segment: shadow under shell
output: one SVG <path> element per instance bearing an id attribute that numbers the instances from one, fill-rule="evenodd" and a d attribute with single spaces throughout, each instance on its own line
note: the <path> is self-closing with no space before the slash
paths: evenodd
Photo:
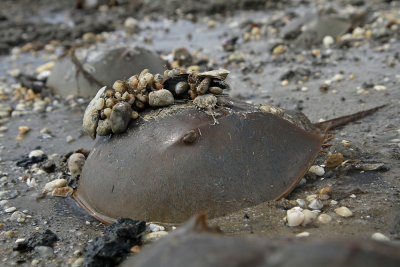
<path id="1" fill-rule="evenodd" d="M 174 105 L 166 108 L 143 112 L 141 117 L 131 123 L 125 133 L 99 139 L 87 159 L 82 172 L 79 186 L 73 197 L 92 215 L 103 222 L 110 223 L 121 217 L 151 221 L 181 223 L 200 211 L 206 211 L 209 218 L 225 215 L 237 210 L 255 205 L 268 200 L 281 198 L 290 193 L 308 170 L 320 149 L 323 139 L 319 134 L 307 131 L 274 114 L 258 111 L 255 106 L 239 102 L 235 103 L 231 102 L 232 106 L 219 108 L 215 112 L 216 124 L 212 116 L 190 104 Z"/>

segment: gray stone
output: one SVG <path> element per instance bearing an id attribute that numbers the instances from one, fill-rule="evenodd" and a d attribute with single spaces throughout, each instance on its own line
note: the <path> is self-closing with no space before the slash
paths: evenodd
<path id="1" fill-rule="evenodd" d="M 104 119 L 106 120 L 100 120 L 98 124 L 97 131 L 97 135 L 101 136 L 105 136 L 111 134 L 112 132 L 111 125 L 111 121 L 108 119 Z"/>
<path id="2" fill-rule="evenodd" d="M 163 68 L 164 62 L 158 55 L 144 48 L 122 45 L 117 46 L 108 44 L 97 44 L 87 48 L 79 48 L 75 50 L 75 54 L 82 67 L 102 85 L 95 82 L 90 82 L 81 71 L 77 72 L 77 68 L 70 57 L 65 57 L 59 61 L 53 69 L 47 83 L 54 93 L 64 97 L 71 95 L 86 97 L 93 97 L 101 85 L 112 86 L 116 79 L 126 79 L 136 73 L 140 73 L 143 69 L 147 68 L 153 73 L 163 73 Z"/>
<path id="3" fill-rule="evenodd" d="M 113 108 L 110 116 L 111 128 L 114 134 L 115 133 L 121 133 L 125 131 L 128 125 L 131 118 L 132 110 L 129 104 L 125 102 L 121 102 L 116 104 Z"/>
<path id="4" fill-rule="evenodd" d="M 50 258 L 54 256 L 54 252 L 52 248 L 47 246 L 36 246 L 34 249 L 41 257 L 46 258 Z"/>
<path id="5" fill-rule="evenodd" d="M 166 106 L 170 105 L 174 103 L 174 98 L 171 92 L 165 89 L 160 89 L 162 90 L 155 91 L 150 93 L 149 96 L 149 105 L 152 106 L 157 107 L 162 106 Z"/>
<path id="6" fill-rule="evenodd" d="M 0 199 L 5 200 L 16 198 L 18 195 L 18 191 L 16 190 L 7 190 L 3 191 L 0 191 Z"/>

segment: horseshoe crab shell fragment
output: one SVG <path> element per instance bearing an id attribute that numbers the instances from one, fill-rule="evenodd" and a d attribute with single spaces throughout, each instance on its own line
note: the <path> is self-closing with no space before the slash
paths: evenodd
<path id="1" fill-rule="evenodd" d="M 219 216 L 272 199 L 278 199 L 290 193 L 309 168 L 320 149 L 323 138 L 315 132 L 307 131 L 283 118 L 272 113 L 261 111 L 255 106 L 231 100 L 230 104 L 215 108 L 213 117 L 199 109 L 192 103 L 174 105 L 161 109 L 142 111 L 142 116 L 130 123 L 126 132 L 99 139 L 85 163 L 78 188 L 74 197 L 89 213 L 104 222 L 111 222 L 120 217 L 124 217 L 152 221 L 179 223 L 184 221 L 200 211 L 206 211 L 210 218 Z"/>

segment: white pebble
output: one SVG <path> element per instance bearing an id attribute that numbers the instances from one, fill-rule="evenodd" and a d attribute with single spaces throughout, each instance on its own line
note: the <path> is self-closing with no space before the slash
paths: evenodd
<path id="1" fill-rule="evenodd" d="M 81 153 L 74 153 L 69 157 L 68 162 L 68 167 L 71 174 L 77 174 L 81 173 L 83 167 L 85 163 L 85 156 Z"/>
<path id="2" fill-rule="evenodd" d="M 310 194 L 312 195 L 307 195 L 306 200 L 309 202 L 311 202 L 317 198 L 319 196 L 316 194 Z"/>
<path id="3" fill-rule="evenodd" d="M 17 244 L 25 241 L 25 238 L 19 238 L 14 242 Z"/>
<path id="4" fill-rule="evenodd" d="M 303 210 L 302 212 L 304 215 L 304 220 L 302 224 L 304 226 L 305 226 L 311 223 L 317 218 L 317 214 L 312 211 L 311 211 L 307 209 Z"/>
<path id="5" fill-rule="evenodd" d="M 67 136 L 66 138 L 66 142 L 69 143 L 70 143 L 76 140 L 71 136 Z"/>
<path id="6" fill-rule="evenodd" d="M 16 207 L 11 207 L 9 208 L 8 208 L 4 210 L 6 213 L 10 213 L 16 211 Z"/>
<path id="7" fill-rule="evenodd" d="M 30 152 L 28 156 L 29 158 L 36 157 L 40 157 L 44 155 L 45 153 L 41 150 L 34 150 Z"/>
<path id="8" fill-rule="evenodd" d="M 169 233 L 165 231 L 159 231 L 157 232 L 152 232 L 147 234 L 142 237 L 143 242 L 146 243 L 155 241 L 167 235 Z"/>
<path id="9" fill-rule="evenodd" d="M 341 74 L 336 74 L 333 78 L 332 80 L 338 82 L 343 80 L 343 75 Z"/>
<path id="10" fill-rule="evenodd" d="M 307 205 L 306 201 L 303 199 L 297 199 L 296 202 L 301 208 L 305 208 Z"/>
<path id="11" fill-rule="evenodd" d="M 310 236 L 310 233 L 308 232 L 302 232 L 297 234 L 296 233 L 296 237 L 306 237 Z"/>
<path id="12" fill-rule="evenodd" d="M 332 217 L 330 215 L 326 214 L 320 214 L 318 217 L 318 221 L 321 223 L 325 224 L 330 222 L 332 219 Z"/>
<path id="13" fill-rule="evenodd" d="M 313 173 L 318 176 L 323 176 L 325 173 L 325 171 L 323 167 L 316 165 L 314 165 L 310 167 L 309 172 Z"/>
<path id="14" fill-rule="evenodd" d="M 343 207 L 340 207 L 336 209 L 335 208 L 335 213 L 343 217 L 349 217 L 353 215 L 352 211 L 350 211 L 347 207 L 341 206 Z"/>
<path id="15" fill-rule="evenodd" d="M 374 88 L 376 91 L 385 91 L 386 89 L 386 87 L 382 85 L 375 85 Z"/>
<path id="16" fill-rule="evenodd" d="M 315 199 L 307 206 L 311 209 L 315 210 L 319 210 L 323 208 L 323 204 L 319 199 Z"/>
<path id="17" fill-rule="evenodd" d="M 331 47 L 332 43 L 333 45 L 335 41 L 333 37 L 329 35 L 328 35 L 324 37 L 323 40 L 323 44 L 325 48 L 327 48 Z"/>
<path id="18" fill-rule="evenodd" d="M 372 233 L 371 237 L 373 240 L 380 241 L 390 241 L 390 239 L 388 237 L 381 233 L 377 232 L 373 234 Z"/>
<path id="19" fill-rule="evenodd" d="M 149 93 L 149 105 L 154 107 L 161 106 L 166 106 L 170 105 L 174 103 L 174 98 L 172 94 L 169 90 L 163 89 Z"/>
<path id="20" fill-rule="evenodd" d="M 287 217 L 286 215 L 287 221 L 287 225 L 291 227 L 297 226 L 303 223 L 305 215 L 302 213 L 302 209 L 299 207 L 295 207 L 287 211 Z"/>
<path id="21" fill-rule="evenodd" d="M 57 188 L 59 188 L 64 186 L 69 182 L 65 179 L 56 179 L 50 182 L 46 183 L 44 190 L 45 194 L 47 192 L 50 192 Z"/>
<path id="22" fill-rule="evenodd" d="M 164 231 L 165 229 L 164 227 L 156 224 L 150 223 L 149 226 L 149 230 L 152 232 Z"/>
<path id="23" fill-rule="evenodd" d="M 330 203 L 331 206 L 337 205 L 338 203 L 339 202 L 335 200 L 331 200 Z"/>

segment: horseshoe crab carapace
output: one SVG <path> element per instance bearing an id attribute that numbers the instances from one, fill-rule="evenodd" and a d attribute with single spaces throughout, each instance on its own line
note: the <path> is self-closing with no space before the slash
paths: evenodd
<path id="1" fill-rule="evenodd" d="M 183 97 L 195 99 L 193 102 L 187 99 L 166 107 L 141 110 L 141 117 L 130 122 L 125 132 L 106 136 L 98 140 L 86 161 L 80 179 L 79 186 L 74 195 L 78 203 L 92 215 L 102 221 L 108 223 L 115 221 L 118 217 L 164 222 L 177 223 L 182 222 L 199 212 L 206 211 L 210 218 L 219 216 L 269 200 L 282 198 L 291 192 L 307 171 L 318 153 L 324 140 L 323 135 L 316 125 L 325 130 L 337 121 L 314 125 L 301 112 L 285 111 L 269 106 L 256 106 L 230 99 L 225 96 L 218 96 L 218 104 L 215 96 L 203 94 L 208 90 L 203 86 L 227 86 L 223 81 L 229 72 L 223 71 L 201 73 L 196 76 L 185 74 L 163 81 L 164 91 L 170 90 L 176 98 L 180 96 L 174 90 L 179 83 L 187 80 L 191 89 Z M 94 137 L 100 114 L 96 107 L 100 103 L 104 103 L 103 94 L 112 97 L 113 92 L 106 93 L 103 87 L 89 105 L 84 118 L 85 129 Z M 135 89 L 126 89 L 130 94 L 135 94 Z M 159 90 L 149 88 L 150 94 Z M 143 90 L 138 94 L 145 100 Z M 139 84 L 142 77 L 146 77 L 142 74 L 138 76 Z M 212 109 L 204 110 L 211 103 Z M 168 99 L 173 96 L 167 91 Z"/>
<path id="2" fill-rule="evenodd" d="M 99 140 L 88 157 L 81 176 L 79 187 L 75 194 L 75 199 L 92 215 L 104 222 L 111 222 L 120 216 L 151 221 L 172 222 L 183 222 L 198 211 L 207 211 L 209 217 L 215 217 L 268 200 L 280 198 L 290 193 L 309 168 L 320 149 L 323 138 L 316 133 L 306 131 L 279 116 L 266 112 L 258 111 L 251 105 L 232 103 L 231 107 L 224 107 L 217 111 L 220 115 L 216 115 L 217 125 L 211 116 L 189 104 L 168 107 L 160 113 L 152 112 L 133 122 L 125 133 L 108 137 Z"/>

